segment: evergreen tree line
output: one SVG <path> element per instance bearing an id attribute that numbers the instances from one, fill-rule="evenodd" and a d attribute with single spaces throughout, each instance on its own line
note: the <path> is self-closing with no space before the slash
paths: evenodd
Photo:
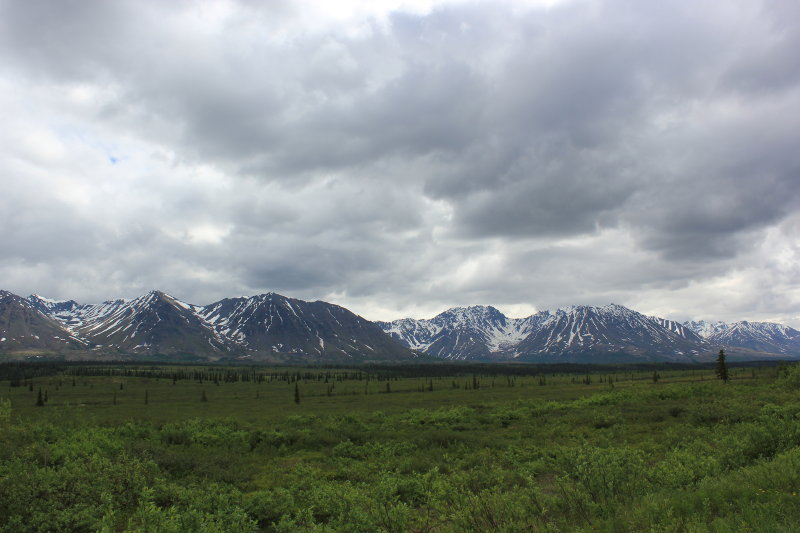
<path id="1" fill-rule="evenodd" d="M 697 364 L 656 363 L 616 365 L 566 364 L 476 363 L 375 364 L 355 365 L 347 367 L 339 365 L 313 366 L 301 368 L 294 366 L 281 367 L 269 366 L 237 366 L 182 364 L 159 364 L 145 365 L 129 362 L 87 362 L 17 361 L 0 363 L 0 381 L 8 381 L 11 387 L 24 386 L 35 378 L 62 375 L 78 378 L 91 376 L 148 378 L 160 380 L 207 382 L 215 384 L 241 382 L 254 382 L 259 383 L 281 381 L 290 384 L 300 381 L 340 382 L 345 381 L 385 381 L 406 378 L 476 378 L 484 381 L 499 377 L 535 376 L 545 380 L 547 376 L 584 375 L 583 382 L 591 384 L 592 376 L 606 374 L 631 373 L 644 370 L 655 373 L 673 370 L 713 369 L 720 375 L 719 356 L 716 362 Z M 779 361 L 727 362 L 721 350 L 725 368 L 748 367 L 775 366 Z"/>

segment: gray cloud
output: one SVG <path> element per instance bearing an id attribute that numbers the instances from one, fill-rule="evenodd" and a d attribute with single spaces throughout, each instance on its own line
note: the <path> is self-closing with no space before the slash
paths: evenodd
<path id="1" fill-rule="evenodd" d="M 741 2 L 735 5 L 611 0 L 596 2 L 565 1 L 549 8 L 492 2 L 438 5 L 428 13 L 396 11 L 374 18 L 325 19 L 299 3 L 0 2 L 0 106 L 6 123 L 0 167 L 5 193 L 0 200 L 4 238 L 0 268 L 7 289 L 95 300 L 159 287 L 198 304 L 236 293 L 278 290 L 303 298 L 329 298 L 377 319 L 431 313 L 447 305 L 481 303 L 540 306 L 613 301 L 694 317 L 705 304 L 721 318 L 771 318 L 800 324 L 797 269 L 772 266 L 763 256 L 778 253 L 786 265 L 799 257 L 791 228 L 799 207 L 800 71 L 795 57 L 800 40 L 797 8 L 789 3 Z M 737 302 L 727 307 L 703 303 L 714 298 Z"/>

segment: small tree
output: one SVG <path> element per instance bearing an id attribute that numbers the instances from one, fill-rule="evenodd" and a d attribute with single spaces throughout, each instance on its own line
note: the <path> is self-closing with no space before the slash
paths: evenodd
<path id="1" fill-rule="evenodd" d="M 12 403 L 10 399 L 0 399 L 0 426 L 4 423 L 9 421 L 11 417 L 12 407 Z"/>
<path id="2" fill-rule="evenodd" d="M 43 396 L 41 388 L 40 388 L 38 392 L 38 395 L 37 400 L 35 405 L 38 406 L 42 406 L 46 405 L 44 403 Z"/>
<path id="3" fill-rule="evenodd" d="M 295 381 L 294 398 L 294 402 L 297 404 L 301 403 L 300 402 L 300 395 L 298 383 Z"/>
<path id="4" fill-rule="evenodd" d="M 206 402 L 208 401 L 205 390 L 202 391 L 200 402 Z"/>
<path id="5" fill-rule="evenodd" d="M 716 362 L 716 373 L 717 377 L 723 381 L 723 383 L 727 383 L 729 378 L 725 355 L 724 350 L 720 349 Z"/>

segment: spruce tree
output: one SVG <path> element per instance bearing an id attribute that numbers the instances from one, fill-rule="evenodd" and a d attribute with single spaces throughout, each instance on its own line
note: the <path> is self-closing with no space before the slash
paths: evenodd
<path id="1" fill-rule="evenodd" d="M 44 402 L 41 387 L 38 392 L 38 395 L 37 400 L 35 405 L 38 406 L 44 406 Z"/>
<path id="2" fill-rule="evenodd" d="M 729 378 L 728 371 L 725 359 L 725 355 L 724 350 L 720 349 L 716 362 L 716 373 L 717 377 L 723 381 L 723 383 L 727 383 Z"/>
<path id="3" fill-rule="evenodd" d="M 295 381 L 294 400 L 295 403 L 298 404 L 300 403 L 300 398 L 299 387 L 297 381 Z"/>
<path id="4" fill-rule="evenodd" d="M 208 401 L 205 390 L 202 391 L 200 402 L 206 402 Z"/>

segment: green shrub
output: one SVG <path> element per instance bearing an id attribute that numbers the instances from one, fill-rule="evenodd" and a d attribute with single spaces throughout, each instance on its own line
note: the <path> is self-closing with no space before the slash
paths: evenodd
<path id="1" fill-rule="evenodd" d="M 203 487 L 181 487 L 172 491 L 176 500 L 169 505 L 155 504 L 153 491 L 146 492 L 139 506 L 128 521 L 127 530 L 133 533 L 146 533 L 156 531 L 160 533 L 182 533 L 190 531 L 203 533 L 254 532 L 258 531 L 258 525 L 245 511 L 242 506 L 241 496 L 237 492 L 218 485 L 210 484 Z"/>
<path id="2" fill-rule="evenodd" d="M 610 511 L 614 503 L 627 501 L 645 490 L 649 484 L 648 473 L 643 454 L 640 450 L 625 448 L 599 448 L 589 445 L 564 451 L 559 463 L 566 479 L 573 482 L 588 495 L 589 499 L 597 506 L 602 514 Z"/>
<path id="3" fill-rule="evenodd" d="M 784 365 L 779 368 L 779 378 L 782 385 L 788 389 L 792 390 L 796 390 L 800 389 L 800 364 L 795 363 L 790 365 Z"/>

